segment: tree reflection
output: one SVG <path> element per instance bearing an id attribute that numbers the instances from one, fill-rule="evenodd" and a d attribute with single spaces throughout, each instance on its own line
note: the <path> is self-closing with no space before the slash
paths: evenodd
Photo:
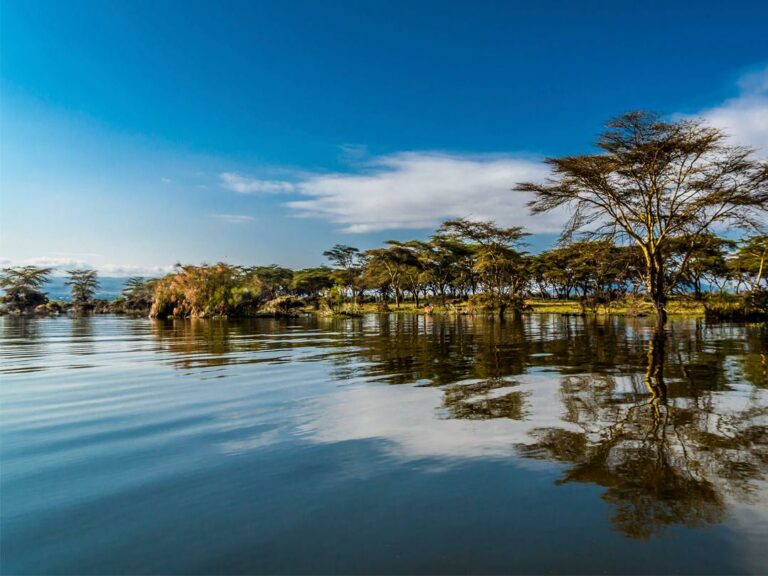
<path id="1" fill-rule="evenodd" d="M 568 465 L 559 483 L 577 482 L 597 484 L 606 488 L 603 498 L 614 506 L 614 525 L 629 537 L 647 538 L 671 525 L 699 526 L 721 521 L 725 514 L 727 497 L 749 500 L 756 487 L 756 482 L 765 478 L 768 461 L 768 427 L 764 424 L 768 408 L 753 399 L 745 405 L 732 406 L 709 395 L 695 394 L 670 400 L 664 376 L 666 361 L 667 334 L 661 330 L 654 333 L 648 344 L 647 367 L 642 381 L 650 394 L 643 398 L 639 394 L 638 376 L 630 377 L 628 387 L 624 391 L 615 377 L 586 375 L 562 378 L 561 397 L 566 410 L 562 421 L 572 427 L 537 429 L 531 432 L 535 442 L 517 447 L 522 455 L 532 458 L 554 460 Z"/>
<path id="2" fill-rule="evenodd" d="M 557 316 L 529 316 L 502 323 L 475 317 L 433 317 L 389 315 L 354 319 L 300 319 L 288 321 L 220 322 L 206 321 L 153 324 L 159 347 L 173 365 L 183 369 L 229 364 L 323 361 L 333 379 L 361 378 L 389 384 L 431 386 L 440 390 L 440 417 L 480 421 L 507 419 L 532 440 L 516 446 L 523 457 L 559 462 L 565 467 L 560 483 L 580 482 L 604 487 L 603 498 L 611 505 L 615 527 L 631 538 L 647 538 L 673 525 L 700 526 L 722 521 L 731 500 L 750 500 L 768 471 L 768 405 L 766 401 L 768 332 L 765 326 L 708 325 L 699 320 L 673 320 L 662 331 L 642 319 L 609 318 L 590 320 Z M 535 390 L 526 378 L 535 372 L 540 378 L 534 386 L 549 387 L 557 407 L 548 406 L 549 421 L 535 411 L 532 401 Z"/>
<path id="3" fill-rule="evenodd" d="M 445 389 L 444 400 L 444 407 L 449 417 L 462 419 L 477 420 L 485 420 L 497 418 L 507 418 L 515 420 L 523 420 L 527 414 L 525 400 L 529 393 L 513 389 L 518 383 L 501 378 L 492 378 L 483 381 L 451 385 Z"/>

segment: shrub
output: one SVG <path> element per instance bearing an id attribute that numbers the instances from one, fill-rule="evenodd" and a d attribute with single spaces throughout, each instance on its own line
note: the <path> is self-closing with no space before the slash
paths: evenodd
<path id="1" fill-rule="evenodd" d="M 759 320 L 768 318 L 768 290 L 762 289 L 757 289 L 739 295 L 723 294 L 709 299 L 705 305 L 705 317 L 715 320 Z"/>
<path id="2" fill-rule="evenodd" d="M 243 315 L 254 312 L 261 302 L 261 284 L 257 277 L 244 271 L 243 268 L 222 263 L 197 266 L 190 265 L 178 266 L 176 271 L 156 281 L 154 287 L 154 300 L 150 313 L 152 318 L 181 317 L 224 317 L 234 315 Z"/>

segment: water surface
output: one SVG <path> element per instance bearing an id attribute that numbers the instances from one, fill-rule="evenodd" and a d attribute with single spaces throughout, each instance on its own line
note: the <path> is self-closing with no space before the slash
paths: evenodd
<path id="1" fill-rule="evenodd" d="M 160 322 L 116 317 L 0 319 L 0 570 L 6 574 L 311 573 L 763 573 L 768 562 L 768 329 L 757 325 L 708 325 L 699 319 L 673 320 L 663 335 L 642 319 L 587 319 L 537 315 L 501 322 L 480 317 L 369 316 L 361 319 L 322 319 Z"/>

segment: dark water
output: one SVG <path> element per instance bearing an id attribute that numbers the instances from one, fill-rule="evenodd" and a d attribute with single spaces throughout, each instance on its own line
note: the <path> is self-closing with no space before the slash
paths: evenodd
<path id="1" fill-rule="evenodd" d="M 768 334 L 765 326 L 705 325 L 701 320 L 673 320 L 663 336 L 641 320 L 594 320 L 536 315 L 502 323 L 483 319 L 373 316 L 364 319 L 162 323 L 113 317 L 32 320 L 0 319 L 0 366 L 2 573 L 626 573 L 764 573 L 768 565 Z"/>

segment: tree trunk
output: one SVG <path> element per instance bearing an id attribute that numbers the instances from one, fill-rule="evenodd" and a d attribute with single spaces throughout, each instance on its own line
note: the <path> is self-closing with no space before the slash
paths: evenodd
<path id="1" fill-rule="evenodd" d="M 665 325 L 667 318 L 666 306 L 667 302 L 666 285 L 664 274 L 664 266 L 662 254 L 658 249 L 652 251 L 645 249 L 646 269 L 646 287 L 656 312 L 659 325 Z"/>
<path id="2" fill-rule="evenodd" d="M 694 296 L 695 300 L 699 301 L 703 300 L 703 295 L 701 285 L 701 281 L 699 278 L 695 278 L 693 284 L 694 282 Z"/>

